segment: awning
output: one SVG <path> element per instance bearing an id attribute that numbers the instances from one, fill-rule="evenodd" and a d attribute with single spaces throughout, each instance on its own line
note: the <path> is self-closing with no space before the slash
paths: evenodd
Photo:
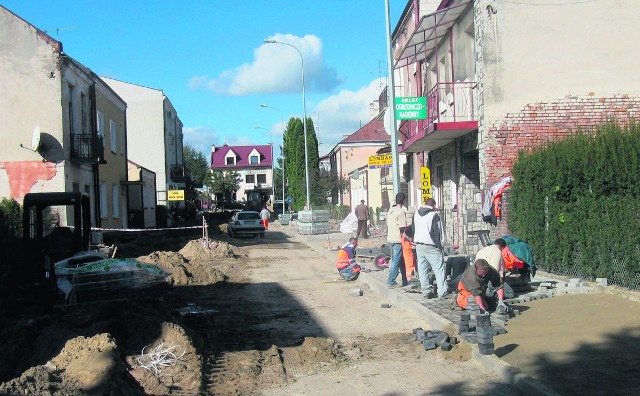
<path id="1" fill-rule="evenodd" d="M 400 54 L 396 59 L 395 68 L 403 67 L 425 59 L 436 47 L 441 39 L 447 34 L 449 29 L 453 26 L 459 17 L 466 10 L 468 5 L 473 3 L 473 0 L 460 0 L 453 5 L 422 17 L 418 26 L 405 46 Z"/>

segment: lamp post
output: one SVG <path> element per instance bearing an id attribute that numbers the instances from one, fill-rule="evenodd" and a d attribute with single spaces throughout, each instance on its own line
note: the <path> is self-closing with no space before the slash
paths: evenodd
<path id="1" fill-rule="evenodd" d="M 303 113 L 303 129 L 304 137 L 305 159 L 305 168 L 306 190 L 306 207 L 309 211 L 311 209 L 310 202 L 310 185 L 309 178 L 308 155 L 307 133 L 306 120 L 306 105 L 305 94 L 304 71 L 304 61 L 303 56 L 299 49 L 295 46 L 291 44 L 270 39 L 265 39 L 264 42 L 269 43 L 285 45 L 293 48 L 297 51 L 301 59 L 302 89 Z"/>
<path id="2" fill-rule="evenodd" d="M 285 176 L 284 143 L 284 120 L 282 111 L 277 108 L 264 104 L 260 104 L 260 107 L 265 108 L 270 108 L 275 110 L 279 112 L 281 116 L 281 123 L 283 128 L 282 143 L 281 153 L 282 159 L 282 165 L 281 169 L 282 177 L 282 214 L 285 215 Z"/>

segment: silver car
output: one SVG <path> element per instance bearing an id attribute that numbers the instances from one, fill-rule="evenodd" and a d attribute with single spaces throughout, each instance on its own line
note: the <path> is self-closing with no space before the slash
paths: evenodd
<path id="1" fill-rule="evenodd" d="M 249 235 L 260 236 L 260 238 L 264 238 L 265 234 L 265 228 L 263 224 L 259 213 L 255 211 L 241 211 L 236 213 L 235 213 L 228 223 L 228 235 L 233 238 L 240 235 Z"/>

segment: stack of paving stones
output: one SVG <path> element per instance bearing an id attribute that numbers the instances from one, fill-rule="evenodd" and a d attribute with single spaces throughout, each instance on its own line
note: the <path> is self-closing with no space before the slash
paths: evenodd
<path id="1" fill-rule="evenodd" d="M 457 338 L 443 331 L 437 330 L 424 330 L 421 328 L 415 328 L 413 331 L 413 340 L 422 344 L 423 348 L 427 351 L 439 348 L 444 351 L 450 351 L 458 342 Z"/>
<path id="2" fill-rule="evenodd" d="M 490 355 L 494 354 L 494 343 L 493 341 L 494 331 L 491 324 L 491 319 L 489 313 L 482 314 L 476 315 L 476 321 L 477 325 L 476 330 L 476 337 L 480 355 Z"/>

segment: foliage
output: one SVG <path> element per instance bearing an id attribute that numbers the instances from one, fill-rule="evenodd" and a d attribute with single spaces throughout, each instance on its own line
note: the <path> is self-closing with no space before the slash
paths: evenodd
<path id="1" fill-rule="evenodd" d="M 288 190 L 288 194 L 292 199 L 291 207 L 295 210 L 299 210 L 305 207 L 306 199 L 306 180 L 305 157 L 304 128 L 301 119 L 292 117 L 289 121 L 283 137 L 284 142 L 285 174 Z M 308 156 L 307 161 L 309 172 L 309 182 L 310 190 L 313 185 L 319 181 L 319 166 L 318 143 L 312 119 L 307 117 L 306 123 L 307 129 L 307 148 Z M 326 200 L 322 192 L 314 189 L 314 194 L 309 197 L 312 205 L 321 203 Z"/>
<path id="2" fill-rule="evenodd" d="M 0 238 L 4 239 L 14 239 L 21 238 L 22 228 L 22 207 L 16 200 L 12 199 L 2 198 L 0 201 Z"/>
<path id="3" fill-rule="evenodd" d="M 218 169 L 211 171 L 208 178 L 205 179 L 205 184 L 210 188 L 212 193 L 217 194 L 222 194 L 223 199 L 231 199 L 231 194 L 239 189 L 241 178 L 235 170 L 224 172 Z"/>
<path id="4" fill-rule="evenodd" d="M 513 168 L 514 179 L 509 197 L 510 203 L 509 228 L 514 234 L 530 243 L 534 249 L 537 263 L 546 270 L 568 274 L 581 274 L 588 277 L 607 277 L 624 286 L 632 286 L 632 280 L 640 271 L 640 172 L 640 126 L 634 123 L 624 128 L 614 124 L 601 125 L 593 134 L 577 133 L 565 140 L 526 152 L 521 152 Z M 622 274 L 613 264 L 624 259 L 627 275 Z"/>
<path id="5" fill-rule="evenodd" d="M 277 164 L 274 170 L 274 200 L 278 200 L 282 199 L 282 168 L 283 158 L 277 158 Z M 287 196 L 286 185 L 285 185 L 285 200 Z M 285 167 L 285 177 L 287 177 L 287 171 Z"/>
<path id="6" fill-rule="evenodd" d="M 204 154 L 188 144 L 185 144 L 183 151 L 183 159 L 186 172 L 190 177 L 195 186 L 202 184 L 209 173 L 210 167 L 208 162 Z"/>

